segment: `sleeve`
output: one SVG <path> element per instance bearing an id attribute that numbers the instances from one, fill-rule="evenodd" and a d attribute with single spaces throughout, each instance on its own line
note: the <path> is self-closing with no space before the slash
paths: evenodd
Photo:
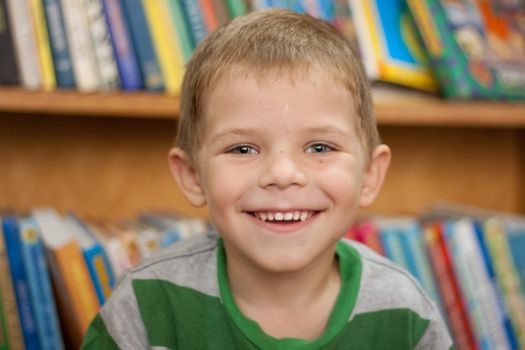
<path id="1" fill-rule="evenodd" d="M 99 349 L 113 349 L 132 350 L 149 348 L 148 340 L 135 295 L 132 285 L 132 280 L 129 275 L 125 275 L 112 294 L 90 325 L 86 334 L 85 334 L 81 348 L 82 350 Z"/>
<path id="2" fill-rule="evenodd" d="M 454 345 L 448 329 L 441 315 L 435 308 L 429 319 L 429 322 L 422 336 L 418 342 L 414 350 L 423 350 L 421 349 L 429 350 L 447 350 L 456 349 Z"/>

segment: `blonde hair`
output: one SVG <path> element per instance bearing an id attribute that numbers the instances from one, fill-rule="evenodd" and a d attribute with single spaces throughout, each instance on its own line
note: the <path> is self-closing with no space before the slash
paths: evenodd
<path id="1" fill-rule="evenodd" d="M 349 90 L 354 99 L 356 117 L 356 128 L 368 158 L 380 141 L 373 113 L 369 83 L 362 65 L 352 50 L 350 43 L 334 28 L 326 22 L 305 14 L 300 14 L 280 9 L 268 9 L 253 12 L 247 15 L 236 18 L 207 37 L 196 49 L 187 66 L 182 88 L 180 113 L 175 145 L 185 151 L 194 165 L 202 141 L 204 113 L 207 96 L 221 79 L 250 75 L 261 79 L 269 73 L 288 73 L 292 77 L 300 77 L 314 67 L 318 67 L 333 77 L 334 81 Z"/>

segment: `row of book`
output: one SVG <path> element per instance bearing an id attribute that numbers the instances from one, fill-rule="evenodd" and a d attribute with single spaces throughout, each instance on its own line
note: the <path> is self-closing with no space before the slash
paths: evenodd
<path id="1" fill-rule="evenodd" d="M 137 220 L 119 223 L 79 217 L 71 213 L 63 215 L 52 209 L 36 209 L 26 215 L 0 215 L 0 350 L 17 349 L 45 350 L 78 349 L 91 320 L 110 295 L 118 280 L 124 272 L 155 252 L 181 239 L 210 231 L 208 223 L 201 219 L 180 217 L 171 213 L 144 213 Z"/>
<path id="2" fill-rule="evenodd" d="M 457 349 L 525 349 L 525 217 L 512 217 L 446 208 L 441 208 L 422 218 L 406 217 L 371 217 L 361 220 L 348 231 L 346 237 L 363 243 L 407 270 L 420 282 L 421 286 L 437 305 L 448 324 Z"/>
<path id="3" fill-rule="evenodd" d="M 477 98 L 519 100 L 525 98 L 525 2 L 518 0 L 214 0 L 0 0 L 0 84 L 20 84 L 29 89 L 75 88 L 82 91 L 122 89 L 127 90 L 145 89 L 151 91 L 163 91 L 176 96 L 179 92 L 185 66 L 197 44 L 210 33 L 236 16 L 258 9 L 276 7 L 307 13 L 331 23 L 345 35 L 362 58 L 370 79 L 441 94 L 445 97 L 468 99 Z"/>

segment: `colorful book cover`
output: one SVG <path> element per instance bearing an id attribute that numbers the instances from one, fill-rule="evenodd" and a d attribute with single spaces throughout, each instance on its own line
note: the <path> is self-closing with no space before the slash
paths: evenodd
<path id="1" fill-rule="evenodd" d="M 423 232 L 429 258 L 431 267 L 434 274 L 446 314 L 451 332 L 457 347 L 461 350 L 479 349 L 475 339 L 474 332 L 468 316 L 467 309 L 457 282 L 458 278 L 452 266 L 452 260 L 445 242 L 443 224 L 441 221 L 428 221 L 423 226 Z"/>
<path id="2" fill-rule="evenodd" d="M 53 209 L 33 209 L 33 215 L 41 231 L 43 241 L 46 249 L 49 267 L 56 296 L 56 301 L 63 332 L 65 347 L 79 349 L 84 334 L 99 309 L 99 305 L 95 290 L 90 278 L 89 273 L 78 244 L 68 229 L 61 216 Z"/>
<path id="3" fill-rule="evenodd" d="M 521 294 L 521 283 L 516 271 L 512 258 L 503 223 L 497 218 L 491 218 L 483 221 L 483 233 L 490 259 L 493 264 L 494 272 L 498 285 L 500 286 L 504 305 L 509 315 L 512 326 L 513 333 L 517 338 L 517 344 L 513 348 L 525 348 L 525 296 Z"/>
<path id="4" fill-rule="evenodd" d="M 169 0 L 143 0 L 143 4 L 152 35 L 155 48 L 158 55 L 159 61 L 165 84 L 166 92 L 171 95 L 178 96 L 180 93 L 184 72 L 184 60 L 182 51 L 170 13 Z"/>
<path id="5" fill-rule="evenodd" d="M 115 278 L 106 253 L 102 245 L 96 238 L 87 225 L 84 223 L 73 214 L 69 214 L 63 219 L 78 243 L 82 252 L 92 281 L 95 288 L 100 305 L 103 305 L 109 297 L 115 285 Z"/>
<path id="6" fill-rule="evenodd" d="M 426 53 L 420 40 L 416 33 L 415 25 L 405 1 L 399 0 L 350 0 L 351 10 L 354 16 L 358 42 L 366 70 L 370 79 L 384 81 L 430 92 L 438 92 L 438 85 Z"/>
<path id="7" fill-rule="evenodd" d="M 120 76 L 122 90 L 137 90 L 143 86 L 143 82 L 141 76 L 136 54 L 133 46 L 131 40 L 130 30 L 121 6 L 119 0 L 102 0 L 107 21 L 109 28 L 115 56 Z"/>
<path id="8" fill-rule="evenodd" d="M 2 219 L 3 237 L 5 246 L 7 253 L 10 268 L 10 272 L 15 293 L 16 301 L 25 347 L 29 350 L 33 349 L 36 350 L 40 348 L 39 337 L 33 305 L 31 298 L 29 285 L 26 268 L 24 262 L 23 250 L 18 219 L 14 216 L 7 216 Z"/>
<path id="9" fill-rule="evenodd" d="M 186 64 L 190 59 L 192 55 L 193 51 L 195 47 L 195 43 L 190 32 L 189 25 L 183 10 L 181 2 L 178 0 L 169 0 L 168 4 L 171 16 L 170 20 L 175 27 L 175 31 L 179 42 L 184 64 Z"/>
<path id="10" fill-rule="evenodd" d="M 63 15 L 61 6 L 58 0 L 43 0 L 44 13 L 45 13 L 51 51 L 56 82 L 58 88 L 70 89 L 75 87 L 75 79 L 73 70 L 73 66 L 69 50 L 69 46 L 66 35 Z"/>
<path id="11" fill-rule="evenodd" d="M 407 0 L 413 14 L 439 80 L 445 97 L 466 99 L 475 98 L 498 99 L 525 99 L 525 52 L 524 37 L 525 33 L 522 23 L 525 16 L 525 3 L 517 1 L 459 0 L 454 1 L 436 0 L 421 1 L 417 0 Z"/>
<path id="12" fill-rule="evenodd" d="M 33 90 L 41 88 L 42 84 L 42 73 L 38 56 L 36 40 L 34 32 L 34 24 L 32 20 L 28 1 L 12 0 L 7 0 L 8 15 L 10 19 L 10 27 L 13 38 L 15 50 L 15 56 L 17 60 L 17 65 L 19 69 L 20 79 L 24 88 Z"/>
<path id="13" fill-rule="evenodd" d="M 50 44 L 46 20 L 43 7 L 43 2 L 40 0 L 29 0 L 30 10 L 30 17 L 33 22 L 34 26 L 35 39 L 38 57 L 40 63 L 42 78 L 42 88 L 46 91 L 50 91 L 56 89 L 56 81 Z"/>
<path id="14" fill-rule="evenodd" d="M 213 0 L 199 0 L 199 5 L 204 21 L 206 28 L 206 33 L 210 33 L 217 29 L 219 25 L 218 21 L 213 4 Z"/>
<path id="15" fill-rule="evenodd" d="M 386 255 L 383 247 L 378 227 L 372 219 L 367 219 L 360 222 L 354 225 L 355 235 L 355 240 L 356 240 L 366 245 L 384 257 Z"/>
<path id="16" fill-rule="evenodd" d="M 445 229 L 446 243 L 451 253 L 454 269 L 458 277 L 458 283 L 464 299 L 468 308 L 470 318 L 480 347 L 485 350 L 494 349 L 510 349 L 510 345 L 507 339 L 496 297 L 485 263 L 482 250 L 477 239 L 473 219 L 467 218 L 446 221 Z"/>
<path id="17" fill-rule="evenodd" d="M 3 55 L 0 55 L 0 85 L 19 84 L 19 77 L 14 45 L 10 24 L 10 20 L 7 11 L 7 5 L 6 0 L 0 0 L 0 51 Z"/>
<path id="18" fill-rule="evenodd" d="M 29 289 L 39 336 L 40 349 L 45 350 L 56 350 L 63 349 L 62 338 L 59 321 L 50 280 L 43 244 L 38 227 L 33 219 L 29 217 L 24 217 L 19 219 L 20 235 L 22 243 L 23 259 L 24 264 L 27 274 Z"/>
<path id="19" fill-rule="evenodd" d="M 1 307 L 3 311 L 3 315 L 5 323 L 4 333 L 6 348 L 8 350 L 24 350 L 24 344 L 16 303 L 15 291 L 12 284 L 10 268 L 3 236 L 3 228 L 2 219 L 0 216 L 0 297 Z"/>
<path id="20" fill-rule="evenodd" d="M 93 44 L 94 54 L 97 61 L 97 66 L 100 79 L 100 89 L 107 91 L 116 90 L 120 88 L 120 78 L 114 51 L 107 21 L 102 2 L 102 0 L 84 0 L 89 30 Z"/>
<path id="21" fill-rule="evenodd" d="M 76 0 L 60 0 L 64 22 L 66 35 L 72 62 L 74 75 L 77 89 L 83 92 L 90 92 L 100 89 L 101 81 L 98 70 L 98 65 L 91 36 L 84 2 Z"/>
<path id="22" fill-rule="evenodd" d="M 182 8 L 186 19 L 189 26 L 191 36 L 195 45 L 198 45 L 208 34 L 204 20 L 203 15 L 199 6 L 198 1 L 192 0 L 181 0 Z"/>
<path id="23" fill-rule="evenodd" d="M 146 89 L 150 91 L 162 91 L 164 87 L 163 79 L 155 49 L 153 43 L 150 31 L 145 15 L 141 0 L 121 0 L 120 3 L 124 11 L 129 26 L 132 42 L 138 61 L 143 82 Z"/>
<path id="24" fill-rule="evenodd" d="M 392 219 L 386 218 L 376 218 L 375 221 L 379 228 L 382 245 L 386 256 L 395 263 L 404 269 L 409 270 L 408 262 L 405 255 L 404 248 L 401 241 L 401 234 L 400 230 L 394 223 Z"/>
<path id="25" fill-rule="evenodd" d="M 247 13 L 247 8 L 246 3 L 242 0 L 225 0 L 226 6 L 228 10 L 231 19 L 238 16 L 241 16 Z"/>

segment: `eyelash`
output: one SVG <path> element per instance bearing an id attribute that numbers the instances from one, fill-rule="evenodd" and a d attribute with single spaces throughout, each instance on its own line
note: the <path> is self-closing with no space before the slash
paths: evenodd
<path id="1" fill-rule="evenodd" d="M 322 143 L 317 143 L 310 145 L 305 149 L 306 153 L 324 153 L 332 151 L 334 151 L 334 148 L 326 144 Z M 319 150 L 319 148 L 322 148 L 322 150 Z M 308 151 L 311 150 L 313 151 Z M 317 151 L 316 149 L 317 147 Z"/>
<path id="2" fill-rule="evenodd" d="M 231 148 L 227 150 L 227 153 L 238 154 L 242 155 L 255 154 L 260 153 L 253 146 L 242 144 L 244 145 L 239 145 Z M 305 152 L 308 153 L 325 153 L 330 152 L 335 150 L 334 148 L 326 144 L 322 143 L 316 143 L 306 147 Z"/>
<path id="3" fill-rule="evenodd" d="M 242 144 L 244 145 L 239 145 L 231 148 L 227 150 L 227 153 L 240 154 L 240 155 L 255 154 L 259 152 L 252 146 Z M 249 150 L 246 152 L 244 151 Z"/>

